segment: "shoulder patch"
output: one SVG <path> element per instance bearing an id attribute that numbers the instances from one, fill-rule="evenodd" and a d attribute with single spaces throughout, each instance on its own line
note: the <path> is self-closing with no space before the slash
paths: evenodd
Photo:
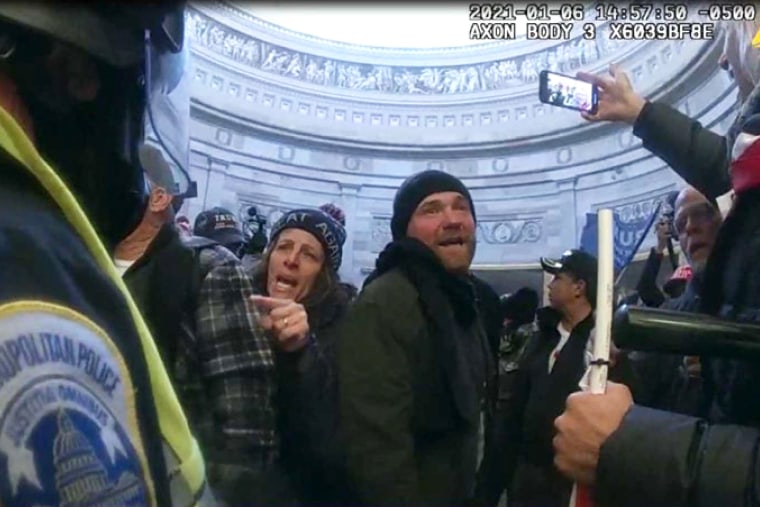
<path id="1" fill-rule="evenodd" d="M 155 505 L 155 498 L 137 422 L 131 377 L 117 349 L 105 332 L 87 318 L 67 308 L 40 302 L 18 302 L 0 306 L 0 505 L 123 507 Z"/>

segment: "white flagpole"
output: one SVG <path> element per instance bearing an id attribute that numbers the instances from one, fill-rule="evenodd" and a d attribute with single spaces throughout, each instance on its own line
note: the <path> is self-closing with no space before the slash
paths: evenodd
<path id="1" fill-rule="evenodd" d="M 606 389 L 611 343 L 611 329 L 614 304 L 614 249 L 613 226 L 613 211 L 609 209 L 600 209 L 598 213 L 598 253 L 597 292 L 595 316 L 595 333 L 593 345 L 593 361 L 583 380 L 588 380 L 587 387 L 592 394 L 603 394 Z M 574 484 L 570 501 L 570 507 L 592 507 L 591 497 L 588 492 Z"/>
<path id="2" fill-rule="evenodd" d="M 598 255 L 597 292 L 595 318 L 595 335 L 593 347 L 594 364 L 591 364 L 589 386 L 590 392 L 597 394 L 605 393 L 611 344 L 611 332 L 614 302 L 614 250 L 613 227 L 613 212 L 609 209 L 603 209 L 599 211 L 598 246 Z"/>

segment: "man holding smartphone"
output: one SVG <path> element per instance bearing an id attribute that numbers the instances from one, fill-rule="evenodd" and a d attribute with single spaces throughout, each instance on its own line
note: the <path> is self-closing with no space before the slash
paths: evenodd
<path id="1" fill-rule="evenodd" d="M 541 102 L 551 105 L 584 112 L 595 113 L 596 111 L 598 96 L 598 91 L 595 85 L 586 81 L 546 70 L 540 72 L 539 81 L 539 98 Z"/>
<path id="2" fill-rule="evenodd" d="M 565 413 L 556 420 L 555 464 L 561 471 L 578 482 L 595 486 L 598 500 L 619 505 L 718 505 L 759 506 L 757 461 L 760 436 L 760 414 L 758 382 L 760 367 L 756 362 L 709 358 L 714 386 L 709 421 L 635 406 L 626 387 L 610 382 L 604 395 L 575 394 L 569 397 Z M 648 102 L 634 92 L 626 75 L 613 65 L 609 76 L 579 75 L 598 85 L 601 90 L 599 112 L 583 116 L 591 121 L 624 121 L 634 125 L 634 134 L 642 139 L 645 147 L 661 158 L 710 199 L 727 192 L 733 183 L 737 198 L 721 229 L 706 269 L 699 311 L 738 320 L 757 321 L 760 314 L 760 285 L 756 260 L 760 254 L 757 238 L 760 231 L 760 186 L 755 158 L 744 156 L 755 152 L 760 131 L 760 88 L 750 92 L 738 82 L 745 104 L 725 139 L 667 105 Z M 735 57 L 753 49 L 748 45 L 760 23 L 751 22 L 731 24 L 726 41 L 745 39 L 744 48 L 726 47 L 726 56 L 736 77 L 748 69 Z M 760 58 L 755 49 L 751 60 L 757 63 Z"/>

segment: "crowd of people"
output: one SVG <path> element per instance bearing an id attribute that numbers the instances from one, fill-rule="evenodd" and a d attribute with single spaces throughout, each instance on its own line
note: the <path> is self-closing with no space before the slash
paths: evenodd
<path id="1" fill-rule="evenodd" d="M 598 268 L 595 256 L 571 246 L 558 258 L 536 258 L 550 278 L 547 307 L 531 287 L 500 296 L 471 270 L 476 247 L 477 203 L 463 181 L 443 171 L 429 170 L 409 176 L 394 194 L 391 237 L 360 289 L 340 279 L 348 218 L 335 203 L 289 210 L 267 229 L 246 237 L 236 215 L 222 207 L 209 208 L 191 220 L 177 215 L 185 198 L 161 149 L 142 142 L 147 91 L 166 90 L 165 74 L 144 72 L 153 56 L 180 52 L 182 4 L 79 7 L 59 11 L 42 4 L 23 8 L 0 5 L 0 200 L 8 209 L 0 222 L 0 505 L 244 506 L 460 506 L 563 507 L 569 504 L 573 482 L 590 487 L 599 506 L 760 506 L 757 463 L 760 438 L 760 366 L 750 358 L 613 350 L 605 394 L 582 392 L 578 385 L 592 360 Z M 638 96 L 623 70 L 613 66 L 608 76 L 579 75 L 600 88 L 599 107 L 587 120 L 628 122 L 649 151 L 663 159 L 689 183 L 673 201 L 672 220 L 662 222 L 634 303 L 752 323 L 760 316 L 759 242 L 760 146 L 759 50 L 750 44 L 759 27 L 754 23 L 725 24 L 726 54 L 721 63 L 737 80 L 744 105 L 727 136 L 716 135 L 671 107 Z M 656 278 L 669 240 L 677 240 L 684 261 L 661 290 Z M 724 218 L 716 199 L 733 188 L 736 197 Z"/>
<path id="2" fill-rule="evenodd" d="M 562 82 L 553 83 L 549 82 L 548 87 L 548 102 L 553 105 L 579 109 L 585 111 L 591 109 L 591 101 L 590 90 L 586 90 L 584 86 L 580 88 L 571 84 L 566 84 Z"/>

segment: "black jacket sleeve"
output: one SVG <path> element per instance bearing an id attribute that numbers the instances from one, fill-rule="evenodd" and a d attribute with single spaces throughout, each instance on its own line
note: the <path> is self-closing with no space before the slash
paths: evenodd
<path id="1" fill-rule="evenodd" d="M 645 148 L 663 160 L 691 185 L 711 199 L 728 192 L 731 187 L 728 170 L 730 159 L 725 137 L 703 128 L 701 124 L 667 105 L 658 103 L 646 103 L 634 125 L 633 134 L 641 139 Z"/>
<path id="2" fill-rule="evenodd" d="M 304 502 L 314 504 L 340 505 L 351 501 L 351 491 L 346 483 L 344 446 L 338 428 L 338 401 L 335 348 L 335 329 L 325 329 L 313 337 L 309 346 L 297 352 L 277 354 L 278 363 L 281 434 L 283 446 L 283 457 Z"/>
<path id="3" fill-rule="evenodd" d="M 634 394 L 634 399 L 637 404 L 648 407 L 667 410 L 672 408 L 671 404 L 674 384 L 677 383 L 682 356 L 660 353 L 633 351 L 626 356 L 634 372 L 636 385 L 639 389 Z"/>
<path id="4" fill-rule="evenodd" d="M 500 300 L 498 295 L 489 284 L 475 276 L 471 276 L 478 303 L 478 307 L 483 323 L 492 356 L 494 358 L 498 357 L 498 351 L 502 325 L 503 325 L 503 316 L 501 311 Z"/>
<path id="5" fill-rule="evenodd" d="M 335 436 L 337 421 L 337 387 L 335 383 L 334 365 L 322 344 L 315 340 L 304 350 L 291 353 L 277 352 L 278 365 L 280 409 L 288 419 L 287 430 L 290 434 L 282 437 L 293 441 L 303 454 L 317 463 L 329 462 L 331 444 Z"/>
<path id="6" fill-rule="evenodd" d="M 656 281 L 661 265 L 662 255 L 657 253 L 654 248 L 652 248 L 638 283 L 637 288 L 639 295 L 646 306 L 651 307 L 658 307 L 665 302 L 665 298 L 663 294 L 657 286 Z"/>
<path id="7" fill-rule="evenodd" d="M 502 494 L 509 486 L 516 467 L 522 432 L 522 418 L 527 400 L 527 396 L 529 389 L 527 372 L 518 370 L 510 374 L 515 376 L 509 399 L 504 406 L 497 407 L 487 431 L 483 458 L 478 473 L 474 505 L 485 507 L 492 507 L 497 505 Z"/>
<path id="8" fill-rule="evenodd" d="M 712 507 L 716 506 L 753 507 L 760 505 L 760 494 L 757 488 L 758 469 L 757 457 L 760 432 L 755 428 L 725 425 L 710 425 L 701 419 L 635 406 L 627 413 L 621 426 L 610 436 L 601 449 L 597 471 L 596 494 L 599 505 L 621 507 L 639 507 L 645 505 L 649 507 Z"/>
<path id="9" fill-rule="evenodd" d="M 510 486 L 517 464 L 522 437 L 523 417 L 530 392 L 529 364 L 534 361 L 539 351 L 540 336 L 535 332 L 526 345 L 526 351 L 521 359 L 518 369 L 509 375 L 515 375 L 508 391 L 508 399 L 498 406 L 489 429 L 483 458 L 478 474 L 475 505 L 490 507 L 497 505 L 504 490 Z"/>

